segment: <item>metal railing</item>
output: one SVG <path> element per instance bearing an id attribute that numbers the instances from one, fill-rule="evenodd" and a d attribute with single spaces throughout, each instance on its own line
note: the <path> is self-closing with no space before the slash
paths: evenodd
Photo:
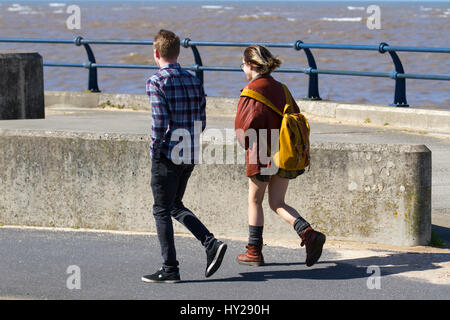
<path id="1" fill-rule="evenodd" d="M 304 43 L 300 40 L 290 43 L 256 42 L 221 42 L 193 41 L 187 37 L 180 42 L 183 48 L 192 48 L 195 64 L 183 68 L 195 72 L 197 77 L 203 82 L 204 71 L 227 71 L 231 72 L 242 71 L 240 68 L 234 67 L 204 66 L 198 48 L 202 46 L 217 47 L 245 47 L 256 44 L 274 48 L 289 48 L 298 51 L 304 50 L 309 66 L 301 69 L 281 68 L 274 72 L 287 73 L 303 73 L 309 76 L 308 94 L 304 99 L 315 100 L 321 100 L 319 92 L 318 74 L 390 78 L 395 80 L 394 100 L 392 106 L 403 107 L 408 107 L 406 96 L 406 79 L 439 80 L 450 81 L 450 75 L 438 75 L 405 73 L 403 66 L 397 52 L 450 53 L 450 48 L 391 46 L 384 42 L 377 45 L 316 44 L 312 43 Z M 153 41 L 117 40 L 91 40 L 78 36 L 73 39 L 14 39 L 0 38 L 0 43 L 34 43 L 57 44 L 70 44 L 84 47 L 88 58 L 87 63 L 66 63 L 44 62 L 45 67 L 64 67 L 85 68 L 89 69 L 88 88 L 91 92 L 101 92 L 98 85 L 97 68 L 153 69 L 158 69 L 157 65 L 117 64 L 107 64 L 97 63 L 90 44 L 103 45 L 153 45 Z M 358 50 L 369 51 L 376 51 L 382 54 L 388 52 L 394 65 L 394 72 L 367 72 L 343 70 L 334 70 L 318 69 L 314 56 L 310 49 Z"/>

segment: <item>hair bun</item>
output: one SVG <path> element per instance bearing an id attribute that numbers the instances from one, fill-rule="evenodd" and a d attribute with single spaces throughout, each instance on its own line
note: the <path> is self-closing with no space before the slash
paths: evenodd
<path id="1" fill-rule="evenodd" d="M 275 57 L 271 57 L 268 59 L 268 63 L 267 66 L 269 70 L 269 72 L 271 72 L 280 67 L 281 63 L 282 63 L 281 60 Z"/>
<path id="2" fill-rule="evenodd" d="M 253 45 L 246 48 L 244 52 L 244 61 L 254 66 L 257 72 L 264 75 L 272 72 L 281 65 L 282 61 L 276 57 L 274 57 L 266 47 L 258 45 Z"/>

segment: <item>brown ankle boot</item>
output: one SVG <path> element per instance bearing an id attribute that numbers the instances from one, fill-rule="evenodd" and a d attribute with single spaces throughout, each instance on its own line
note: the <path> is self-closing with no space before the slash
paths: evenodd
<path id="1" fill-rule="evenodd" d="M 249 244 L 245 247 L 248 249 L 246 253 L 237 255 L 237 262 L 240 264 L 245 265 L 256 266 L 260 266 L 264 265 L 264 258 L 262 252 L 262 245 L 258 246 L 257 246 Z"/>
<path id="2" fill-rule="evenodd" d="M 309 267 L 315 264 L 319 259 L 321 255 L 324 243 L 326 239 L 325 235 L 321 233 L 314 230 L 309 226 L 300 234 L 301 241 L 301 246 L 306 246 L 306 265 Z"/>

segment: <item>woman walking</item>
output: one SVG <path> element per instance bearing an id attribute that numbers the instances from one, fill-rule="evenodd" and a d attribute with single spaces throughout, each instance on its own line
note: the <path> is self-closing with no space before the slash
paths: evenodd
<path id="1" fill-rule="evenodd" d="M 267 175 L 265 171 L 270 167 L 270 162 L 262 161 L 261 154 L 267 153 L 267 146 L 271 145 L 270 129 L 280 129 L 282 117 L 263 103 L 253 98 L 246 96 L 242 96 L 239 102 L 235 122 L 236 135 L 239 142 L 246 150 L 246 175 L 249 179 L 248 210 L 249 238 L 246 252 L 237 256 L 238 264 L 260 266 L 264 264 L 264 258 L 262 253 L 264 217 L 262 205 L 266 189 L 268 189 L 269 207 L 292 226 L 302 241 L 301 246 L 306 246 L 306 265 L 311 266 L 317 262 L 320 257 L 325 240 L 325 235 L 312 229 L 310 225 L 296 210 L 285 203 L 285 197 L 290 179 L 293 179 L 302 174 L 305 170 L 293 171 L 278 169 L 273 175 Z M 245 49 L 241 67 L 249 82 L 245 88 L 254 91 L 268 99 L 282 114 L 287 101 L 283 85 L 269 74 L 281 65 L 281 61 L 272 55 L 267 48 L 257 45 L 253 45 Z M 248 130 L 255 130 L 257 139 L 249 142 L 248 136 Z M 263 141 L 258 133 L 261 129 L 267 131 L 267 141 Z M 291 99 L 295 113 L 300 111 L 294 99 Z"/>

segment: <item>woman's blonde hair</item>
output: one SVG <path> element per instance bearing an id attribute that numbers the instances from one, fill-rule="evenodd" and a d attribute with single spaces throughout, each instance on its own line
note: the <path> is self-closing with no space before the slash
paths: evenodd
<path id="1" fill-rule="evenodd" d="M 273 71 L 281 65 L 282 61 L 276 57 L 272 55 L 270 51 L 266 47 L 258 45 L 253 45 L 246 48 L 244 52 L 244 62 L 252 66 L 255 70 L 257 72 L 262 75 L 271 73 Z"/>

